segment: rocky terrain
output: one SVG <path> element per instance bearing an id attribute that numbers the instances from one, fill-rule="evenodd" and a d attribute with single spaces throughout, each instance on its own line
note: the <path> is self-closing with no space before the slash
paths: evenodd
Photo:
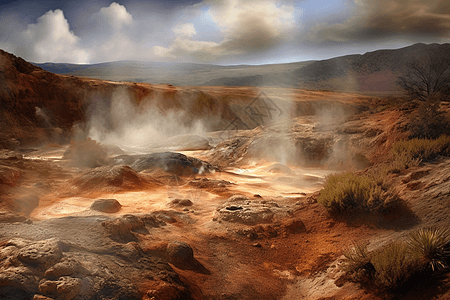
<path id="1" fill-rule="evenodd" d="M 391 107 L 389 100 L 355 94 L 282 88 L 220 87 L 179 88 L 174 86 L 112 82 L 52 74 L 7 53 L 0 51 L 0 126 L 0 299 L 9 299 L 384 299 L 447 299 L 450 294 L 447 274 L 436 286 L 416 285 L 400 295 L 366 290 L 357 284 L 344 280 L 342 268 L 343 251 L 355 241 L 369 241 L 370 248 L 377 248 L 392 240 L 402 239 L 413 229 L 428 226 L 449 225 L 450 160 L 444 156 L 388 176 L 402 200 L 387 212 L 368 215 L 357 214 L 343 218 L 334 217 L 316 201 L 327 174 L 347 170 L 363 170 L 387 159 L 394 142 L 407 136 L 406 127 L 417 106 L 409 103 Z M 448 112 L 450 107 L 444 104 L 442 108 Z"/>

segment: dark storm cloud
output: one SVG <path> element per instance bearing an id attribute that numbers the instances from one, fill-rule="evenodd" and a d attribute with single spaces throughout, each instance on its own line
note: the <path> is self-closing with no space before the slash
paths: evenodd
<path id="1" fill-rule="evenodd" d="M 319 42 L 326 41 L 333 41 L 342 42 L 383 40 L 398 37 L 416 39 L 414 38 L 437 39 L 441 39 L 450 38 L 450 7 L 448 3 L 443 3 L 444 1 L 433 0 L 429 1 L 405 0 L 382 0 L 378 1 L 366 0 L 355 0 L 356 7 L 352 16 L 342 23 L 334 24 L 318 24 L 310 31 L 310 37 L 314 40 Z"/>

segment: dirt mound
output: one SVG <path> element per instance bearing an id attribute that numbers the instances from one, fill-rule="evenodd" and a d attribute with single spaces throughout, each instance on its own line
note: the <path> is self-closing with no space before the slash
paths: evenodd
<path id="1" fill-rule="evenodd" d="M 97 167 L 73 180 L 73 186 L 77 188 L 80 192 L 97 191 L 95 190 L 112 191 L 129 190 L 146 188 L 160 186 L 161 183 L 147 176 L 143 176 L 128 166 L 121 165 L 111 166 L 107 166 Z"/>

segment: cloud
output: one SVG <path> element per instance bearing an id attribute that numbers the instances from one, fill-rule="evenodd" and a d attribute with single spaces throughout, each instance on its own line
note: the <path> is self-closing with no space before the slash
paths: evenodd
<path id="1" fill-rule="evenodd" d="M 127 25 L 131 25 L 133 21 L 132 15 L 126 11 L 126 7 L 117 3 L 113 2 L 109 7 L 105 7 L 101 8 L 98 14 L 100 21 L 106 25 L 112 26 L 115 29 L 120 29 Z"/>
<path id="2" fill-rule="evenodd" d="M 21 32 L 18 37 L 18 43 L 14 46 L 16 54 L 26 58 L 28 60 L 35 62 L 60 62 L 85 63 L 89 63 L 89 53 L 84 49 L 78 46 L 79 38 L 70 30 L 68 21 L 66 20 L 62 11 L 58 9 L 54 11 L 49 11 L 45 14 L 37 19 L 37 23 L 28 25 L 27 29 Z"/>
<path id="3" fill-rule="evenodd" d="M 291 5 L 273 1 L 260 1 L 240 0 L 218 1 L 207 0 L 206 3 L 210 5 L 209 12 L 214 20 L 222 29 L 225 35 L 225 39 L 223 46 L 228 50 L 251 51 L 269 48 L 278 43 L 281 39 L 286 38 L 287 33 L 295 25 L 294 14 L 295 8 Z"/>
<path id="4" fill-rule="evenodd" d="M 159 56 L 172 57 L 190 57 L 198 60 L 207 61 L 226 56 L 244 54 L 255 52 L 259 52 L 271 49 L 284 42 L 289 40 L 291 31 L 295 28 L 295 24 L 294 13 L 297 8 L 290 4 L 284 4 L 279 1 L 259 0 L 230 0 L 224 1 L 206 0 L 202 3 L 209 7 L 207 12 L 219 29 L 219 33 L 222 37 L 221 42 L 203 41 L 193 39 L 197 32 L 192 24 L 185 24 L 174 27 L 173 30 L 176 36 L 171 45 L 167 47 L 158 46 L 154 48 L 154 53 Z"/>
<path id="5" fill-rule="evenodd" d="M 189 38 L 192 37 L 197 34 L 197 33 L 193 24 L 191 23 L 184 23 L 186 24 L 177 25 L 177 26 L 173 28 L 173 32 L 178 36 L 187 37 Z"/>
<path id="6" fill-rule="evenodd" d="M 91 31 L 91 35 L 86 43 L 92 51 L 92 58 L 96 61 L 108 61 L 131 59 L 135 58 L 137 53 L 139 53 L 139 41 L 134 41 L 133 39 L 135 27 L 135 22 L 132 16 L 123 5 L 114 2 L 110 4 L 110 6 L 101 8 L 99 12 L 92 15 L 91 19 L 93 23 Z"/>
<path id="7" fill-rule="evenodd" d="M 310 32 L 310 38 L 318 42 L 329 41 L 339 42 L 384 40 L 397 37 L 427 39 L 443 39 L 450 38 L 450 7 L 439 0 L 424 1 L 408 0 L 381 0 L 377 1 L 367 0 L 354 0 L 356 5 L 353 15 L 344 22 L 336 24 L 328 24 L 324 23 L 316 25 Z"/>

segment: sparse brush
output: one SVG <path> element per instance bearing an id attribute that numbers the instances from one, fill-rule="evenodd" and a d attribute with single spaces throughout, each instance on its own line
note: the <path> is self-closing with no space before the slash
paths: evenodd
<path id="1" fill-rule="evenodd" d="M 442 270 L 449 270 L 450 256 L 450 227 L 432 227 L 414 231 L 410 234 L 407 242 L 399 241 L 395 241 L 382 248 L 369 252 L 367 248 L 368 243 L 353 243 L 353 247 L 343 251 L 345 258 L 342 268 L 346 273 L 348 279 L 393 292 L 397 292 L 404 287 L 406 287 L 414 280 L 418 280 L 422 281 L 429 278 L 429 273 L 422 271 L 427 270 L 434 272 Z"/>
<path id="2" fill-rule="evenodd" d="M 450 155 L 450 137 L 445 135 L 441 135 L 438 139 L 433 140 L 429 139 L 420 139 L 416 138 L 409 140 L 404 140 L 398 141 L 393 145 L 392 150 L 394 161 L 400 164 L 404 163 L 405 168 L 413 166 L 418 164 L 422 160 L 427 161 L 435 158 L 440 155 L 446 156 Z"/>
<path id="3" fill-rule="evenodd" d="M 383 191 L 381 187 L 377 185 L 375 181 L 368 176 L 360 176 L 351 172 L 346 172 L 338 174 L 334 174 L 327 176 L 325 185 L 318 198 L 318 202 L 325 206 L 330 211 L 336 213 L 351 209 L 358 208 L 362 209 L 365 211 L 376 211 L 383 207 Z"/>
<path id="4" fill-rule="evenodd" d="M 412 232 L 409 236 L 408 244 L 412 251 L 416 252 L 425 263 L 427 268 L 431 269 L 433 272 L 444 269 L 449 268 L 450 256 L 450 227 L 432 227 L 430 228 L 425 228 Z"/>
<path id="5" fill-rule="evenodd" d="M 355 281 L 365 281 L 371 278 L 375 269 L 370 261 L 370 254 L 367 248 L 369 242 L 354 242 L 352 247 L 348 249 L 343 250 L 343 255 L 346 256 L 342 266 L 343 268 L 349 276 L 350 280 Z"/>
<path id="6" fill-rule="evenodd" d="M 415 274 L 419 268 L 418 260 L 410 250 L 407 244 L 403 242 L 392 242 L 385 247 L 371 253 L 371 262 L 375 269 L 374 277 L 376 285 L 380 286 L 392 291 L 398 290 L 406 284 L 413 274 Z"/>

